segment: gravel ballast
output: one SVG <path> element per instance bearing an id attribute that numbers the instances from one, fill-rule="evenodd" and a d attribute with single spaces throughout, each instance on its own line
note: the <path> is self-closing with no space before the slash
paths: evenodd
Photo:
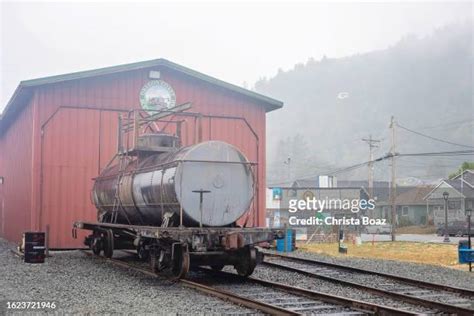
<path id="1" fill-rule="evenodd" d="M 47 258 L 45 264 L 26 264 L 11 252 L 13 246 L 0 238 L 0 301 L 10 300 L 17 301 L 22 300 L 33 301 L 58 301 L 57 313 L 102 314 L 156 315 L 223 314 L 229 313 L 238 314 L 251 314 L 255 311 L 232 304 L 211 296 L 206 295 L 182 285 L 158 278 L 154 278 L 132 270 L 116 266 L 99 258 L 90 257 L 78 251 L 58 252 L 53 252 L 51 257 Z"/>
<path id="2" fill-rule="evenodd" d="M 57 313 L 104 314 L 163 314 L 167 315 L 186 314 L 253 314 L 257 311 L 238 306 L 175 283 L 159 278 L 154 278 L 94 257 L 87 256 L 80 251 L 53 252 L 44 264 L 26 264 L 11 252 L 12 244 L 0 239 L 0 301 L 10 300 L 58 301 Z M 300 257 L 309 258 L 361 268 L 396 274 L 412 278 L 419 278 L 425 281 L 474 289 L 474 274 L 441 267 L 384 260 L 345 258 L 338 258 L 297 251 L 291 254 Z M 259 265 L 254 272 L 254 276 L 264 279 L 288 284 L 317 291 L 423 313 L 428 312 L 426 308 L 420 307 L 368 293 L 358 289 L 308 277 L 300 274 Z M 226 266 L 226 270 L 234 272 L 232 268 Z"/>

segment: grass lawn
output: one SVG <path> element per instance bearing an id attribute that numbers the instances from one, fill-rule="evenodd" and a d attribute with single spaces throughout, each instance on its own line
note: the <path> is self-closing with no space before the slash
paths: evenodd
<path id="1" fill-rule="evenodd" d="M 348 256 L 352 257 L 369 258 L 373 258 L 411 262 L 426 264 L 438 265 L 468 271 L 468 266 L 458 264 L 457 251 L 457 245 L 452 245 L 429 243 L 403 242 L 377 242 L 373 244 L 370 242 L 366 242 L 358 246 L 351 243 L 345 243 L 348 249 L 348 253 L 346 255 L 338 253 L 337 243 L 330 243 L 298 244 L 299 249 L 311 252 L 340 257 Z"/>

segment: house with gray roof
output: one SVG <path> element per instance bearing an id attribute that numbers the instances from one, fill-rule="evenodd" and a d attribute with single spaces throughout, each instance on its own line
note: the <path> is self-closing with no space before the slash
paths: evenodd
<path id="1" fill-rule="evenodd" d="M 430 204 L 437 205 L 439 206 L 434 210 L 434 224 L 437 225 L 443 224 L 445 215 L 444 210 L 444 201 L 443 194 L 448 192 L 448 222 L 459 221 L 465 221 L 465 209 L 474 209 L 474 170 L 464 170 L 462 173 L 451 179 L 442 180 L 438 185 L 425 196 L 425 200 Z"/>

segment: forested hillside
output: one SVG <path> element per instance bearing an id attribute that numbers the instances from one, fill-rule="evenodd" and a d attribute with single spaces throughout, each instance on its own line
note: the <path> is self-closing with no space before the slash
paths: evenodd
<path id="1" fill-rule="evenodd" d="M 423 38 L 407 36 L 387 49 L 335 59 L 328 56 L 320 60 L 309 59 L 306 63 L 297 64 L 293 69 L 286 71 L 280 70 L 275 77 L 261 80 L 254 85 L 256 91 L 284 101 L 285 107 L 268 115 L 267 141 L 268 151 L 268 183 L 329 171 L 368 160 L 368 145 L 360 140 L 370 135 L 382 141 L 374 156 L 381 156 L 389 150 L 390 140 L 388 127 L 391 115 L 403 126 L 431 136 L 457 143 L 474 146 L 473 66 L 473 44 L 472 23 L 465 22 L 435 30 L 430 36 Z M 460 165 L 460 161 L 472 159 L 472 157 L 457 157 L 452 158 L 400 158 L 399 171 L 401 177 L 413 176 L 430 179 L 446 176 Z M 397 128 L 397 152 L 404 153 L 449 150 L 460 150 L 468 148 L 435 141 Z M 388 176 L 387 163 L 378 163 L 375 175 L 382 180 Z M 359 169 L 353 173 L 340 174 L 340 178 L 363 177 L 367 171 Z M 284 162 L 291 157 L 290 168 Z"/>

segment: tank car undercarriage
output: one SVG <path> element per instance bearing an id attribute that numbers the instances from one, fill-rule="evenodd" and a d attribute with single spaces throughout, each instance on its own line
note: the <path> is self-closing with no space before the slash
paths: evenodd
<path id="1" fill-rule="evenodd" d="M 260 259 L 258 251 L 254 246 L 259 243 L 270 242 L 283 236 L 284 232 L 279 229 L 257 228 L 197 227 L 158 227 L 103 223 L 75 222 L 73 230 L 73 237 L 77 237 L 77 229 L 83 229 L 92 231 L 91 235 L 87 236 L 84 243 L 98 256 L 101 252 L 106 257 L 111 258 L 115 250 L 135 250 L 139 259 L 150 263 L 152 269 L 157 273 L 169 276 L 173 278 L 183 278 L 191 267 L 208 266 L 215 270 L 220 270 L 227 265 L 232 265 L 240 276 L 250 276 Z"/>

